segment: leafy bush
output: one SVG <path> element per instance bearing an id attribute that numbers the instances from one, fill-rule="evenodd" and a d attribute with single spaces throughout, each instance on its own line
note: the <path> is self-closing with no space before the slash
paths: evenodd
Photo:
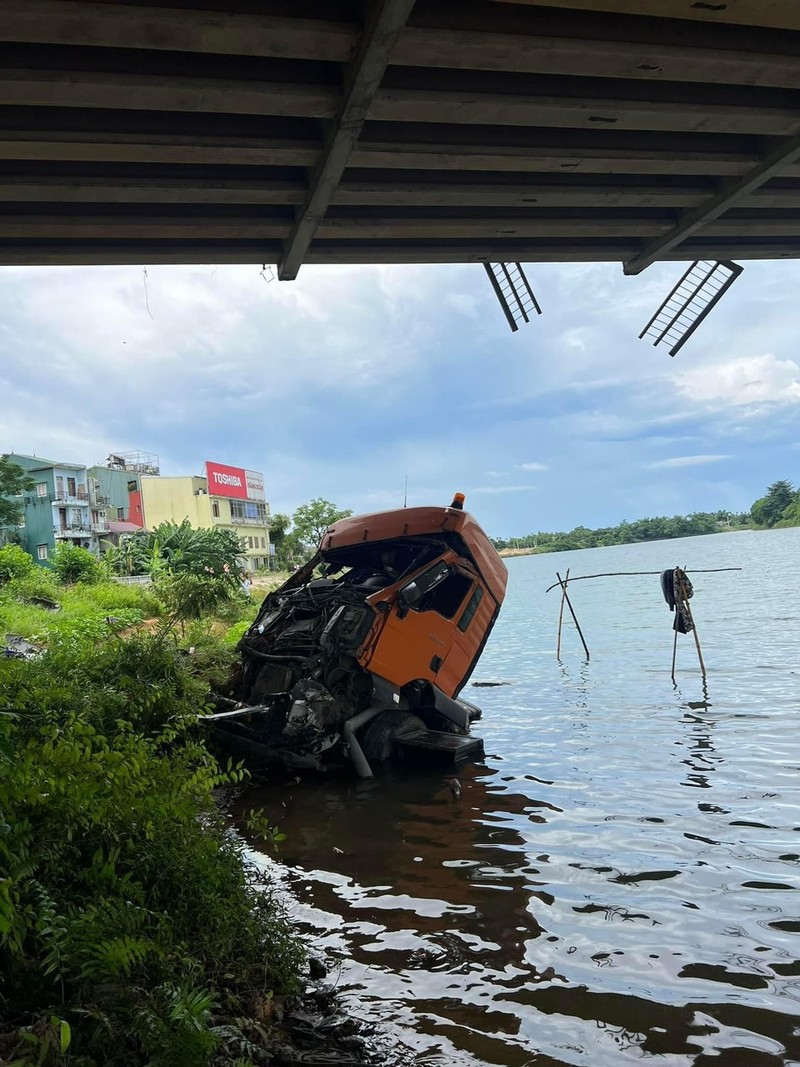
<path id="1" fill-rule="evenodd" d="M 186 669 L 189 662 L 172 643 L 150 634 L 69 651 L 57 647 L 37 661 L 0 660 L 0 956 L 5 1022 L 12 1030 L 0 1052 L 13 1060 L 47 1039 L 47 1063 L 62 1062 L 57 1036 L 67 1033 L 70 1061 L 85 1067 L 102 1064 L 207 1065 L 251 997 L 293 989 L 302 954 L 276 904 L 256 883 L 238 839 L 227 830 L 212 797 L 216 786 L 241 780 L 242 772 L 230 766 L 221 771 L 196 734 L 206 686 Z"/>
<path id="2" fill-rule="evenodd" d="M 116 575 L 149 575 L 189 573 L 199 577 L 215 577 L 236 585 L 241 572 L 242 544 L 238 536 L 231 531 L 220 528 L 193 528 L 187 518 L 179 524 L 164 522 L 152 531 L 142 531 L 124 540 L 119 547 L 107 554 L 107 563 Z"/>
<path id="3" fill-rule="evenodd" d="M 52 568 L 58 579 L 65 584 L 73 584 L 79 582 L 90 584 L 99 581 L 102 573 L 99 562 L 93 554 L 84 548 L 63 543 L 56 548 L 52 556 Z"/>
<path id="4" fill-rule="evenodd" d="M 18 545 L 14 544 L 6 544 L 0 550 L 0 583 L 24 577 L 32 572 L 36 566 L 31 556 Z"/>

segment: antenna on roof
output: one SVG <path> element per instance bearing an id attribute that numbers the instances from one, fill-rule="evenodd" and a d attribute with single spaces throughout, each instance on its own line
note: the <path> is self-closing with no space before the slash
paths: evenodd
<path id="1" fill-rule="evenodd" d="M 404 500 L 403 507 L 406 508 L 407 506 L 407 502 L 408 480 L 408 476 L 406 473 L 405 480 Z"/>

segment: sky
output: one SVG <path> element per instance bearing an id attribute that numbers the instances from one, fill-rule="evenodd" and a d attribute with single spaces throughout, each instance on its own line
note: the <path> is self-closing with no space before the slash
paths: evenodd
<path id="1" fill-rule="evenodd" d="M 704 510 L 745 510 L 776 479 L 800 480 L 800 305 L 800 263 L 752 263 L 675 359 L 637 336 L 685 267 L 659 263 L 637 278 L 624 278 L 620 265 L 532 265 L 525 269 L 545 313 L 512 335 L 480 265 L 303 267 L 296 282 L 281 282 L 259 266 L 2 268 L 0 296 L 0 449 L 71 462 L 103 462 L 109 453 L 138 449 L 158 453 L 163 474 L 201 473 L 206 459 L 262 471 L 272 512 L 291 512 L 302 502 L 321 496 L 358 513 L 402 506 L 407 477 L 409 505 L 449 502 L 455 490 L 467 493 L 467 506 L 492 536 L 504 537 Z"/>

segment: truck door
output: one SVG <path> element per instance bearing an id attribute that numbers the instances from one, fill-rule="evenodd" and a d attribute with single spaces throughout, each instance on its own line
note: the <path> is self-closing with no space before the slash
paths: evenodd
<path id="1" fill-rule="evenodd" d="M 482 581 L 476 577 L 473 582 L 468 596 L 456 613 L 450 650 L 438 674 L 437 684 L 449 697 L 458 695 L 484 645 L 486 635 L 496 613 L 496 603 Z"/>
<path id="2" fill-rule="evenodd" d="M 399 589 L 368 666 L 369 670 L 398 686 L 419 679 L 429 680 L 449 692 L 438 678 L 444 664 L 453 651 L 454 635 L 461 609 L 474 587 L 474 579 L 453 564 L 457 557 L 453 553 L 453 563 L 442 557 Z"/>

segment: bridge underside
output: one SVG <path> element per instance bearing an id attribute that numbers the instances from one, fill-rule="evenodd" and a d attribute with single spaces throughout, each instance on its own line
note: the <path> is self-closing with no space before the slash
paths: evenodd
<path id="1" fill-rule="evenodd" d="M 621 261 L 632 274 L 659 260 L 790 258 L 800 256 L 800 4 L 793 0 L 547 0 L 330 0 L 174 0 L 165 4 L 78 0 L 0 0 L 0 264 L 250 262 L 277 264 L 281 278 L 294 278 L 302 263 L 386 263 L 528 261 Z"/>

